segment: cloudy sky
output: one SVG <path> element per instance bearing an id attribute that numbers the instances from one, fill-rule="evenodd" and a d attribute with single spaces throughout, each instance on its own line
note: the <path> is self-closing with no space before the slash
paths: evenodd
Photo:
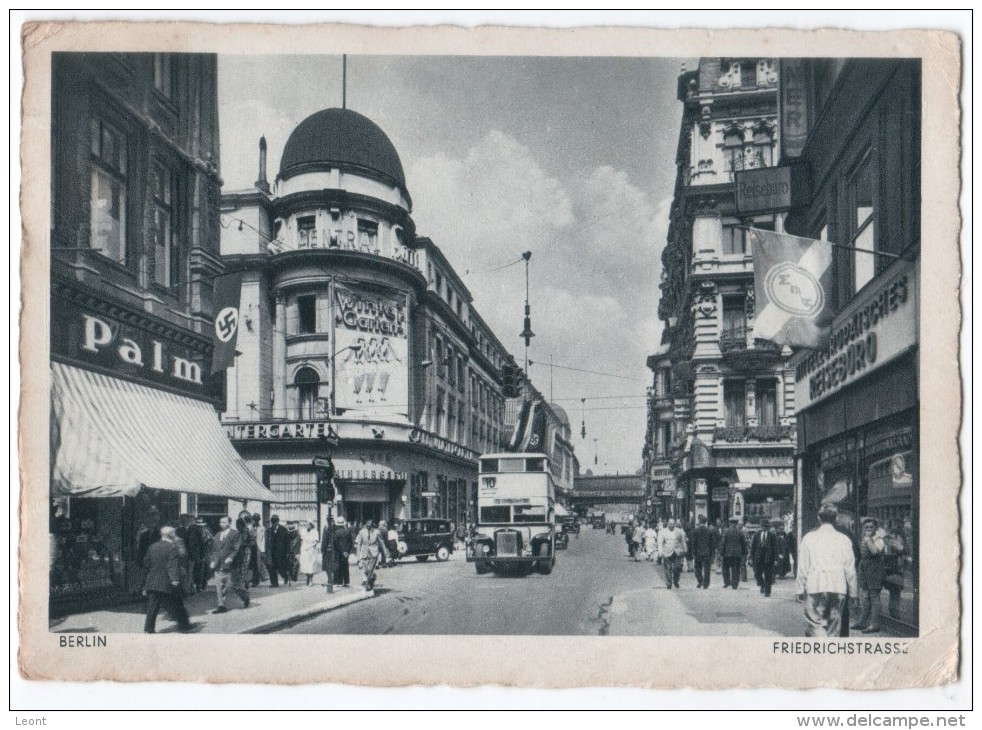
<path id="1" fill-rule="evenodd" d="M 576 449 L 583 470 L 632 473 L 640 468 L 645 424 L 644 391 L 651 378 L 644 361 L 660 341 L 661 327 L 656 315 L 661 251 L 665 242 L 681 110 L 674 93 L 682 59 L 349 56 L 347 106 L 375 121 L 391 139 L 403 160 L 418 233 L 431 237 L 464 279 L 482 316 L 521 363 L 524 271 L 520 264 L 501 268 L 531 250 L 532 377 L 539 390 L 567 409 L 574 428 Z M 258 137 L 268 140 L 270 178 L 274 177 L 285 141 L 298 123 L 321 108 L 341 106 L 341 59 L 337 56 L 220 56 L 219 66 L 222 173 L 226 191 L 251 187 L 256 178 Z M 578 434 L 585 415 L 587 438 Z"/>

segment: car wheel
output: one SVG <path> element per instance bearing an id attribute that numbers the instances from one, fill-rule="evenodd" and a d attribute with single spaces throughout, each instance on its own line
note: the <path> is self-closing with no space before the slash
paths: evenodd
<path id="1" fill-rule="evenodd" d="M 425 562 L 427 560 L 429 556 L 427 555 L 419 555 L 415 556 L 417 561 L 421 562 Z"/>
<path id="2" fill-rule="evenodd" d="M 476 573 L 479 575 L 483 575 L 489 573 L 492 569 L 490 564 L 485 561 L 476 561 L 475 564 Z"/>
<path id="3" fill-rule="evenodd" d="M 449 549 L 444 545 L 442 545 L 437 548 L 436 555 L 436 559 L 441 562 L 449 560 L 450 553 Z"/>
<path id="4" fill-rule="evenodd" d="M 408 544 L 404 541 L 398 541 L 397 546 L 398 554 L 400 557 L 405 556 L 408 551 Z"/>

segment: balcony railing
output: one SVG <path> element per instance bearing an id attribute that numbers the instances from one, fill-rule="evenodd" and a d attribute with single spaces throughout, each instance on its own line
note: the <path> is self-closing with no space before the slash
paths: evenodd
<path id="1" fill-rule="evenodd" d="M 794 426 L 772 425 L 765 425 L 761 426 L 719 426 L 715 428 L 714 442 L 737 443 L 755 442 L 762 443 L 791 442 L 795 436 L 795 430 Z"/>

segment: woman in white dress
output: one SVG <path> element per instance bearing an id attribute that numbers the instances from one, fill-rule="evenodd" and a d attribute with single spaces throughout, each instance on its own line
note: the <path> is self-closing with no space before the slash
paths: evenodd
<path id="1" fill-rule="evenodd" d="M 306 586 L 312 585 L 313 575 L 321 570 L 319 565 L 320 559 L 319 547 L 320 543 L 320 537 L 312 522 L 306 521 L 300 531 L 301 545 L 299 558 L 300 566 L 300 572 L 306 575 Z"/>
<path id="2" fill-rule="evenodd" d="M 648 562 L 653 561 L 657 548 L 657 532 L 653 524 L 654 523 L 649 523 L 644 533 L 644 547 L 645 557 Z"/>

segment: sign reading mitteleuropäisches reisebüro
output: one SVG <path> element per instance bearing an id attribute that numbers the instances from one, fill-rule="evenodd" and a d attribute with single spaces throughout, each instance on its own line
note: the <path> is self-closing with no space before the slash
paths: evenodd
<path id="1" fill-rule="evenodd" d="M 795 364 L 795 403 L 797 408 L 802 409 L 837 392 L 842 388 L 888 363 L 917 344 L 917 325 L 919 274 L 917 266 L 907 263 L 895 266 L 893 270 L 872 283 L 833 320 L 827 345 L 805 356 Z"/>

